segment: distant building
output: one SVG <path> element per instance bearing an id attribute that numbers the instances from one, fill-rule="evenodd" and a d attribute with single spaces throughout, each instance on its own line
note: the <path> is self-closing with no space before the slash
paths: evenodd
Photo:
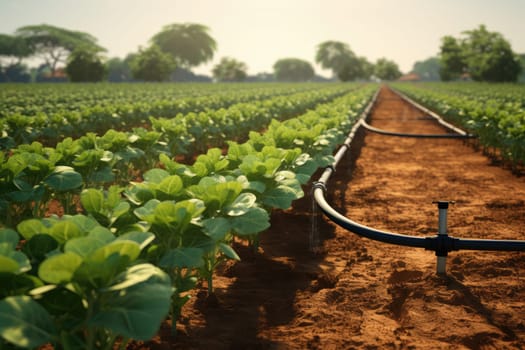
<path id="1" fill-rule="evenodd" d="M 421 77 L 418 74 L 414 73 L 410 73 L 402 76 L 397 80 L 400 81 L 413 81 L 411 82 L 417 81 L 421 81 Z"/>

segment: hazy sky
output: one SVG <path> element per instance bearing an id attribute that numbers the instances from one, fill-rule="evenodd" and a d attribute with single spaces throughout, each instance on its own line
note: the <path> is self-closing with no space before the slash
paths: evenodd
<path id="1" fill-rule="evenodd" d="M 210 34 L 218 42 L 218 49 L 212 62 L 198 67 L 193 71 L 210 75 L 211 68 L 225 55 L 247 63 L 250 75 L 260 72 L 271 72 L 273 64 L 280 58 L 293 57 L 304 59 L 314 64 L 317 73 L 328 76 L 330 72 L 321 70 L 314 62 L 316 46 L 327 39 L 346 42 L 357 55 L 367 57 L 371 62 L 383 57 L 394 60 L 404 72 L 408 72 L 416 61 L 425 59 L 438 53 L 441 38 L 446 35 L 458 36 L 462 31 L 477 28 L 479 24 L 486 24 L 489 31 L 498 31 L 509 41 L 516 52 L 525 53 L 525 0 L 283 0 L 0 0 L 0 33 L 11 34 L 20 26 L 44 23 L 87 32 L 97 37 L 100 45 L 108 49 L 107 57 L 122 57 L 148 44 L 149 39 L 166 24 L 187 22 L 204 24 L 210 28 Z"/>

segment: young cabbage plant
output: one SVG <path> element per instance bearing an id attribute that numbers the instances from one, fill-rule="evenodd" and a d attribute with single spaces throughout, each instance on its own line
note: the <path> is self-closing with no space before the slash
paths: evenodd
<path id="1" fill-rule="evenodd" d="M 199 270 L 204 263 L 203 255 L 213 241 L 202 232 L 200 217 L 205 209 L 204 204 L 201 200 L 195 199 L 179 201 L 160 201 L 156 199 L 151 199 L 142 206 L 134 210 L 135 215 L 141 220 L 147 222 L 150 226 L 150 231 L 156 235 L 155 242 L 147 249 L 147 260 L 162 268 L 170 277 L 174 290 L 171 300 L 172 333 L 176 334 L 176 323 L 182 307 L 190 298 L 189 291 L 194 288 L 199 278 Z"/>
<path id="2" fill-rule="evenodd" d="M 257 198 L 253 193 L 243 192 L 247 183 L 221 176 L 214 176 L 202 178 L 198 185 L 190 186 L 186 191 L 194 197 L 200 199 L 205 203 L 206 209 L 203 215 L 202 223 L 204 231 L 212 240 L 213 244 L 204 257 L 205 262 L 201 272 L 208 282 L 208 290 L 209 294 L 213 293 L 213 274 L 217 266 L 225 260 L 230 259 L 239 260 L 238 255 L 231 246 L 233 235 L 236 235 L 251 242 L 257 241 L 258 234 L 269 227 L 269 217 L 267 212 L 256 204 Z"/>
<path id="3" fill-rule="evenodd" d="M 86 212 L 96 220 L 101 225 L 115 231 L 122 232 L 136 223 L 136 218 L 132 213 L 130 203 L 124 200 L 121 194 L 124 189 L 117 186 L 110 186 L 107 191 L 96 189 L 87 189 L 82 192 L 80 198 L 82 206 Z"/>
<path id="4" fill-rule="evenodd" d="M 43 217 L 47 209 L 48 203 L 52 198 L 60 201 L 66 213 L 71 212 L 71 201 L 73 196 L 81 187 L 83 183 L 82 176 L 70 167 L 62 166 L 55 166 L 55 160 L 60 156 L 56 153 L 36 142 L 25 147 L 20 147 L 11 157 L 2 159 L 0 174 L 1 204 L 5 214 L 5 225 L 12 227 L 26 217 Z"/>
<path id="5" fill-rule="evenodd" d="M 147 340 L 155 334 L 168 312 L 173 289 L 168 275 L 158 268 L 148 263 L 141 263 L 137 260 L 142 250 L 155 238 L 150 232 L 130 232 L 117 237 L 92 219 L 81 215 L 67 216 L 61 218 L 33 219 L 18 224 L 18 232 L 27 240 L 26 244 L 45 235 L 56 241 L 59 245 L 47 252 L 37 268 L 38 280 L 45 282 L 43 286 L 33 289 L 26 295 L 9 296 L 0 301 L 0 335 L 5 341 L 21 348 L 33 348 L 48 343 L 67 349 L 112 349 L 117 339 L 121 338 L 124 344 L 130 339 Z M 13 235 L 8 233 L 3 236 Z"/>

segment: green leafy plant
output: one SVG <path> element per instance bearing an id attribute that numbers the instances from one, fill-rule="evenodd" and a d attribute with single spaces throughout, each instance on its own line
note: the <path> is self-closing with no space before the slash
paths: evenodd
<path id="1" fill-rule="evenodd" d="M 117 237 L 93 220 L 82 215 L 66 216 L 61 218 L 33 219 L 24 221 L 17 226 L 18 232 L 26 241 L 27 251 L 39 265 L 36 271 L 38 277 L 32 276 L 25 280 L 33 283 L 31 290 L 24 288 L 26 295 L 21 295 L 20 290 L 0 300 L 0 336 L 9 343 L 22 348 L 31 348 L 49 343 L 72 349 L 111 349 L 119 337 L 125 345 L 127 339 L 149 339 L 155 334 L 162 320 L 167 315 L 173 290 L 169 276 L 155 266 L 138 261 L 141 252 L 155 237 L 149 232 L 129 232 Z M 18 234 L 11 230 L 2 230 L 0 236 L 2 253 L 0 258 L 6 262 L 6 273 L 13 275 L 30 272 L 29 259 L 21 252 L 13 251 Z M 35 242 L 43 242 L 43 236 L 57 243 L 39 249 Z"/>

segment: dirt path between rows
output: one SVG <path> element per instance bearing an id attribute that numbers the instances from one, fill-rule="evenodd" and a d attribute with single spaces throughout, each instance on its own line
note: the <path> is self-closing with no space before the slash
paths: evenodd
<path id="1" fill-rule="evenodd" d="M 272 213 L 272 228 L 262 234 L 261 251 L 257 255 L 241 245 L 235 246 L 243 261 L 223 266 L 216 279 L 216 298 L 205 298 L 204 286 L 184 309 L 177 339 L 172 339 L 164 332 L 140 349 L 525 349 L 525 253 L 505 252 L 451 252 L 447 260 L 447 277 L 435 276 L 436 260 L 434 253 L 420 249 L 398 247 L 368 240 L 342 229 L 323 219 L 319 225 L 321 245 L 315 254 L 309 250 L 312 210 L 309 194 L 290 210 Z M 490 160 L 461 140 L 397 138 L 362 132 L 328 184 L 327 198 L 334 207 L 355 221 L 377 228 L 400 233 L 429 236 L 437 233 L 438 213 L 434 200 L 453 200 L 457 203 L 448 210 L 448 230 L 450 235 L 467 238 L 525 239 L 525 178 L 512 175 L 510 171 L 491 164 Z M 385 130 L 419 133 L 444 133 L 444 129 L 399 99 L 389 89 L 383 88 L 370 120 L 371 125 Z"/>

